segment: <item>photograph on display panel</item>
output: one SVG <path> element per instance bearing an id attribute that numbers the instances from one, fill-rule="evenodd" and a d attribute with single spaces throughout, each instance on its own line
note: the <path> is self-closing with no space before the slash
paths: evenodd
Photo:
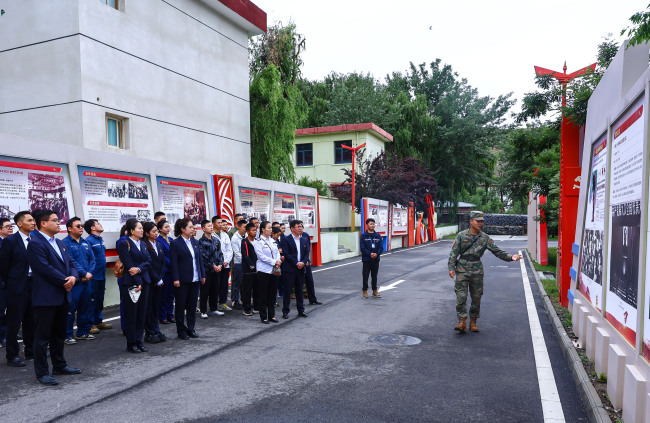
<path id="1" fill-rule="evenodd" d="M 256 189 L 244 187 L 239 187 L 239 192 L 240 212 L 246 220 L 250 219 L 252 217 L 257 217 L 260 221 L 269 220 L 271 209 L 271 192 L 267 190 Z"/>
<path id="2" fill-rule="evenodd" d="M 606 193 L 607 167 L 607 139 L 603 137 L 593 144 L 587 193 L 587 203 L 585 209 L 585 216 L 580 259 L 580 267 L 578 288 L 587 299 L 600 311 L 602 307 L 602 296 L 604 256 L 605 201 Z"/>
<path id="3" fill-rule="evenodd" d="M 106 232 L 118 232 L 128 219 L 133 218 L 143 222 L 153 220 L 153 204 L 150 194 L 151 190 L 150 179 L 148 175 L 78 166 L 84 219 L 99 219 Z"/>
<path id="4" fill-rule="evenodd" d="M 70 184 L 67 165 L 0 156 L 0 216 L 12 220 L 16 213 L 23 210 L 33 211 L 39 209 L 50 209 L 56 212 L 61 220 L 65 222 L 70 218 L 70 214 L 74 209 L 72 203 Z"/>
<path id="5" fill-rule="evenodd" d="M 304 228 L 316 228 L 316 215 L 315 211 L 316 197 L 310 196 L 298 195 L 298 205 L 299 213 L 298 218 L 303 221 Z"/>
<path id="6" fill-rule="evenodd" d="M 610 214 L 608 249 L 609 253 L 608 280 L 605 303 L 605 317 L 623 336 L 631 345 L 636 345 L 637 305 L 641 239 L 640 232 L 644 145 L 644 119 L 645 113 L 644 100 L 641 98 L 632 104 L 617 122 L 613 126 L 613 135 L 611 145 L 611 164 L 609 188 Z"/>
<path id="7" fill-rule="evenodd" d="M 199 224 L 207 218 L 207 204 L 205 183 L 170 178 L 157 176 L 158 196 L 158 203 L 160 210 L 165 213 L 168 222 L 173 226 L 178 219 L 185 217 L 189 217 L 193 224 Z"/>
<path id="8" fill-rule="evenodd" d="M 288 225 L 289 222 L 296 219 L 296 206 L 295 195 L 293 194 L 278 192 L 274 192 L 273 209 L 273 221 Z"/>

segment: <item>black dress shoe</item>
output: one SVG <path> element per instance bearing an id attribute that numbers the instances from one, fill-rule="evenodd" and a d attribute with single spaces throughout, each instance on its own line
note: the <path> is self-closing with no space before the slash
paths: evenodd
<path id="1" fill-rule="evenodd" d="M 322 305 L 322 302 L 315 300 L 317 301 L 310 302 L 310 305 Z"/>
<path id="2" fill-rule="evenodd" d="M 16 367 L 22 367 L 26 366 L 25 362 L 23 361 L 18 357 L 13 357 L 15 358 L 7 359 L 7 363 L 9 366 Z"/>
<path id="3" fill-rule="evenodd" d="M 262 320 L 261 322 L 264 324 L 269 324 L 269 321 L 267 320 Z"/>
<path id="4" fill-rule="evenodd" d="M 141 351 L 137 346 L 138 345 L 133 345 L 128 347 L 127 347 L 126 351 L 130 353 L 138 354 L 142 352 Z"/>
<path id="5" fill-rule="evenodd" d="M 188 336 L 191 338 L 199 338 L 199 336 L 193 329 L 192 331 L 188 332 Z"/>
<path id="6" fill-rule="evenodd" d="M 178 334 L 178 338 L 182 340 L 188 340 L 191 338 L 185 333 L 180 333 L 182 334 Z"/>
<path id="7" fill-rule="evenodd" d="M 169 320 L 168 318 L 168 322 L 171 323 L 169 324 L 176 323 L 176 320 L 174 318 L 170 318 Z"/>
<path id="8" fill-rule="evenodd" d="M 142 344 L 138 344 L 137 347 L 141 352 L 148 352 L 149 350 Z"/>
<path id="9" fill-rule="evenodd" d="M 53 369 L 52 374 L 66 375 L 70 375 L 77 374 L 81 373 L 81 369 L 69 367 L 70 366 L 65 366 L 64 368 L 58 369 Z"/>
<path id="10" fill-rule="evenodd" d="M 165 342 L 167 339 L 165 334 L 161 333 L 157 333 L 157 335 L 159 339 L 160 342 Z"/>
<path id="11" fill-rule="evenodd" d="M 284 319 L 288 319 L 289 317 L 288 313 L 283 313 L 282 318 Z"/>
<path id="12" fill-rule="evenodd" d="M 279 321 L 275 318 L 271 318 L 270 317 L 269 322 L 275 323 L 279 323 Z"/>
<path id="13" fill-rule="evenodd" d="M 152 343 L 156 343 L 161 342 L 161 341 L 158 334 L 151 334 L 153 335 L 146 334 L 144 340 L 146 341 L 144 342 Z"/>
<path id="14" fill-rule="evenodd" d="M 38 382 L 39 382 L 44 385 L 51 386 L 56 385 L 58 384 L 58 380 L 54 378 L 50 375 L 46 375 L 41 377 L 37 378 Z"/>
<path id="15" fill-rule="evenodd" d="M 303 312 L 301 312 L 299 313 L 298 314 L 299 317 L 307 318 L 309 316 L 305 313 Z"/>

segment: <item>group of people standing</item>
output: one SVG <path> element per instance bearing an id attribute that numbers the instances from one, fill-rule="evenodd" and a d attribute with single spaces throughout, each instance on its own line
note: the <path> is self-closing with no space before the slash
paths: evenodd
<path id="1" fill-rule="evenodd" d="M 119 288 L 121 325 L 129 353 L 137 354 L 148 351 L 144 343 L 165 342 L 167 337 L 160 329 L 161 324 L 175 324 L 179 340 L 198 338 L 195 328 L 197 310 L 202 319 L 222 315 L 229 310 L 242 310 L 245 316 L 259 315 L 262 324 L 277 323 L 275 315 L 277 296 L 283 296 L 282 318 L 289 319 L 291 297 L 295 298 L 298 315 L 306 318 L 302 289 L 307 280 L 307 296 L 311 304 L 320 304 L 315 295 L 310 259 L 310 237 L 303 232 L 303 223 L 296 219 L 289 223 L 291 234 L 284 236 L 284 225 L 236 215 L 232 228 L 218 216 L 201 222 L 202 237 L 196 240 L 197 228 L 188 217 L 175 221 L 173 239 L 170 235 L 172 228 L 163 212 L 156 212 L 153 222 L 141 222 L 134 218 L 128 219 L 122 229 L 116 247 L 119 259 L 114 268 Z M 6 310 L 6 322 L 0 317 L 0 342 L 6 346 L 7 365 L 23 368 L 26 364 L 20 357 L 18 340 L 21 327 L 25 360 L 33 359 L 37 380 L 44 385 L 59 384 L 53 375 L 81 373 L 80 369 L 68 366 L 63 354 L 63 345 L 72 345 L 82 340 L 91 340 L 102 331 L 113 328 L 102 317 L 106 279 L 106 248 L 102 234 L 104 230 L 99 220 L 72 217 L 65 223 L 68 235 L 62 240 L 55 238 L 60 230 L 58 214 L 52 210 L 21 211 L 13 217 L 19 232 L 13 234 L 12 221 L 0 217 L 0 311 Z M 51 373 L 47 360 L 48 348 L 52 364 Z M 229 279 L 231 282 L 230 303 L 228 299 Z"/>

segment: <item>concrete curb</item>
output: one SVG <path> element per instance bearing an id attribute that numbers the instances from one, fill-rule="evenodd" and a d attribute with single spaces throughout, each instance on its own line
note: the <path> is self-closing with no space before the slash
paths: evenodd
<path id="1" fill-rule="evenodd" d="M 587 413 L 590 421 L 596 423 L 610 423 L 612 422 L 587 374 L 572 342 L 565 330 L 559 318 L 551 301 L 545 291 L 538 274 L 534 269 L 532 265 L 533 260 L 527 250 L 526 252 L 529 266 L 533 268 L 531 271 L 539 289 L 544 306 L 552 322 L 563 353 L 571 368 L 571 373 L 580 395 L 581 399 L 587 410 Z"/>

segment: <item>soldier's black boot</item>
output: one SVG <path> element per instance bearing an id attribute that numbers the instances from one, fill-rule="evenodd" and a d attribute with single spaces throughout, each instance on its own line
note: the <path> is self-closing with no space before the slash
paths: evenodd
<path id="1" fill-rule="evenodd" d="M 460 332 L 463 333 L 466 331 L 466 318 L 460 318 L 459 321 L 458 325 L 455 326 L 454 329 L 455 330 Z"/>

